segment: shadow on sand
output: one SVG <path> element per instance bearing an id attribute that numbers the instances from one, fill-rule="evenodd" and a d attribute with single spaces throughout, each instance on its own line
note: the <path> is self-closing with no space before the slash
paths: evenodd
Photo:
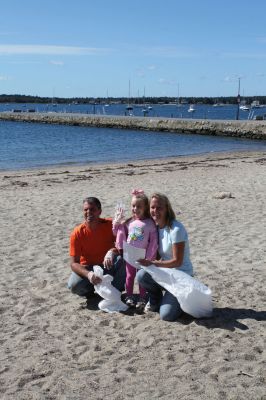
<path id="1" fill-rule="evenodd" d="M 230 331 L 235 331 L 235 329 L 239 329 L 243 331 L 250 329 L 247 325 L 238 320 L 245 320 L 252 319 L 258 321 L 266 321 L 266 311 L 256 311 L 252 309 L 236 308 L 232 308 L 227 307 L 223 308 L 213 308 L 213 314 L 211 318 L 205 318 L 197 319 L 187 314 L 183 313 L 182 315 L 176 322 L 184 325 L 188 325 L 193 322 L 208 329 L 222 329 Z M 98 310 L 98 304 L 102 299 L 101 297 L 95 294 L 87 299 L 87 302 L 81 307 L 90 310 Z M 130 307 L 124 314 L 129 316 L 133 316 L 137 314 L 136 309 Z"/>
<path id="2" fill-rule="evenodd" d="M 246 309 L 240 308 L 238 309 L 226 307 L 224 308 L 214 308 L 212 317 L 204 319 L 196 319 L 186 314 L 181 317 L 178 322 L 188 325 L 192 322 L 194 322 L 198 325 L 206 327 L 208 329 L 213 329 L 218 328 L 226 330 L 233 331 L 236 329 L 244 330 L 248 330 L 249 328 L 247 325 L 239 321 L 240 320 L 252 319 L 258 321 L 266 321 L 266 311 L 256 311 L 252 309 Z"/>

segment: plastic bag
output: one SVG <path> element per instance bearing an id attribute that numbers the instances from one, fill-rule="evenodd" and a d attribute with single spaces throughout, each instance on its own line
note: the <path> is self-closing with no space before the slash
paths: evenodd
<path id="1" fill-rule="evenodd" d="M 213 308 L 212 303 L 212 294 L 210 289 L 199 281 L 180 270 L 171 268 L 162 268 L 151 265 L 150 267 L 141 267 L 148 272 L 157 283 L 176 297 L 183 311 L 191 315 L 196 318 L 211 317 Z"/>
<path id="2" fill-rule="evenodd" d="M 103 270 L 100 266 L 96 265 L 92 268 L 95 274 L 102 279 L 102 282 L 94 286 L 96 292 L 104 299 L 98 305 L 99 309 L 103 311 L 111 313 L 114 312 L 126 311 L 129 307 L 121 301 L 121 293 L 110 283 L 113 281 L 113 277 L 107 274 L 103 276 Z"/>

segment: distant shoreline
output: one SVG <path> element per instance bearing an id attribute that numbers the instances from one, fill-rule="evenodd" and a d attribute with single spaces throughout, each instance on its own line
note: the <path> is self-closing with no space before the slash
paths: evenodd
<path id="1" fill-rule="evenodd" d="M 106 128 L 129 129 L 159 131 L 163 131 L 177 133 L 233 137 L 262 140 L 266 140 L 266 121 L 236 120 L 206 120 L 152 117 L 137 117 L 106 115 L 93 115 L 78 113 L 26 113 L 0 112 L 0 120 L 23 122 L 29 122 L 55 124 L 71 125 L 76 126 L 90 126 Z"/>

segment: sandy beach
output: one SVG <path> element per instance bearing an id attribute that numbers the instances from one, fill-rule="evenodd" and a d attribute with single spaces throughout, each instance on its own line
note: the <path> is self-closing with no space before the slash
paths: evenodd
<path id="1" fill-rule="evenodd" d="M 266 191 L 266 152 L 228 153 L 135 162 L 125 164 L 74 166 L 0 173 L 1 206 L 0 211 L 1 254 L 0 295 L 0 398 L 4 400 L 53 400 L 136 399 L 140 400 L 161 399 L 222 399 L 266 399 L 265 336 L 266 305 L 265 296 Z M 158 314 L 151 313 L 142 315 L 107 314 L 97 309 L 98 298 L 93 298 L 88 306 L 85 300 L 70 293 L 66 286 L 70 272 L 68 251 L 70 231 L 82 221 L 82 199 L 88 195 L 100 197 L 103 207 L 103 216 L 112 216 L 118 199 L 129 205 L 131 191 L 134 187 L 143 188 L 148 195 L 158 190 L 168 195 L 175 210 L 182 212 L 178 217 L 188 230 L 195 277 L 213 289 L 214 315 L 209 319 L 196 319 L 184 314 L 176 323 L 160 321 Z M 216 198 L 220 192 L 231 192 L 232 198 Z"/>

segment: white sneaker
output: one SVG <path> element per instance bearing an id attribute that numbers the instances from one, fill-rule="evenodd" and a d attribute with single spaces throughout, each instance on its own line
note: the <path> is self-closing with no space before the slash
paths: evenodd
<path id="1" fill-rule="evenodd" d="M 127 305 L 130 307 L 135 307 L 135 305 L 134 300 L 132 296 L 128 296 L 125 301 L 126 302 L 126 306 Z"/>
<path id="2" fill-rule="evenodd" d="M 144 309 L 144 312 L 157 312 L 159 310 L 159 306 L 157 305 L 152 305 L 151 306 L 150 301 L 148 301 Z"/>
<path id="3" fill-rule="evenodd" d="M 136 304 L 136 309 L 138 313 L 143 313 L 144 309 L 145 309 L 146 303 L 145 299 L 140 298 Z"/>

